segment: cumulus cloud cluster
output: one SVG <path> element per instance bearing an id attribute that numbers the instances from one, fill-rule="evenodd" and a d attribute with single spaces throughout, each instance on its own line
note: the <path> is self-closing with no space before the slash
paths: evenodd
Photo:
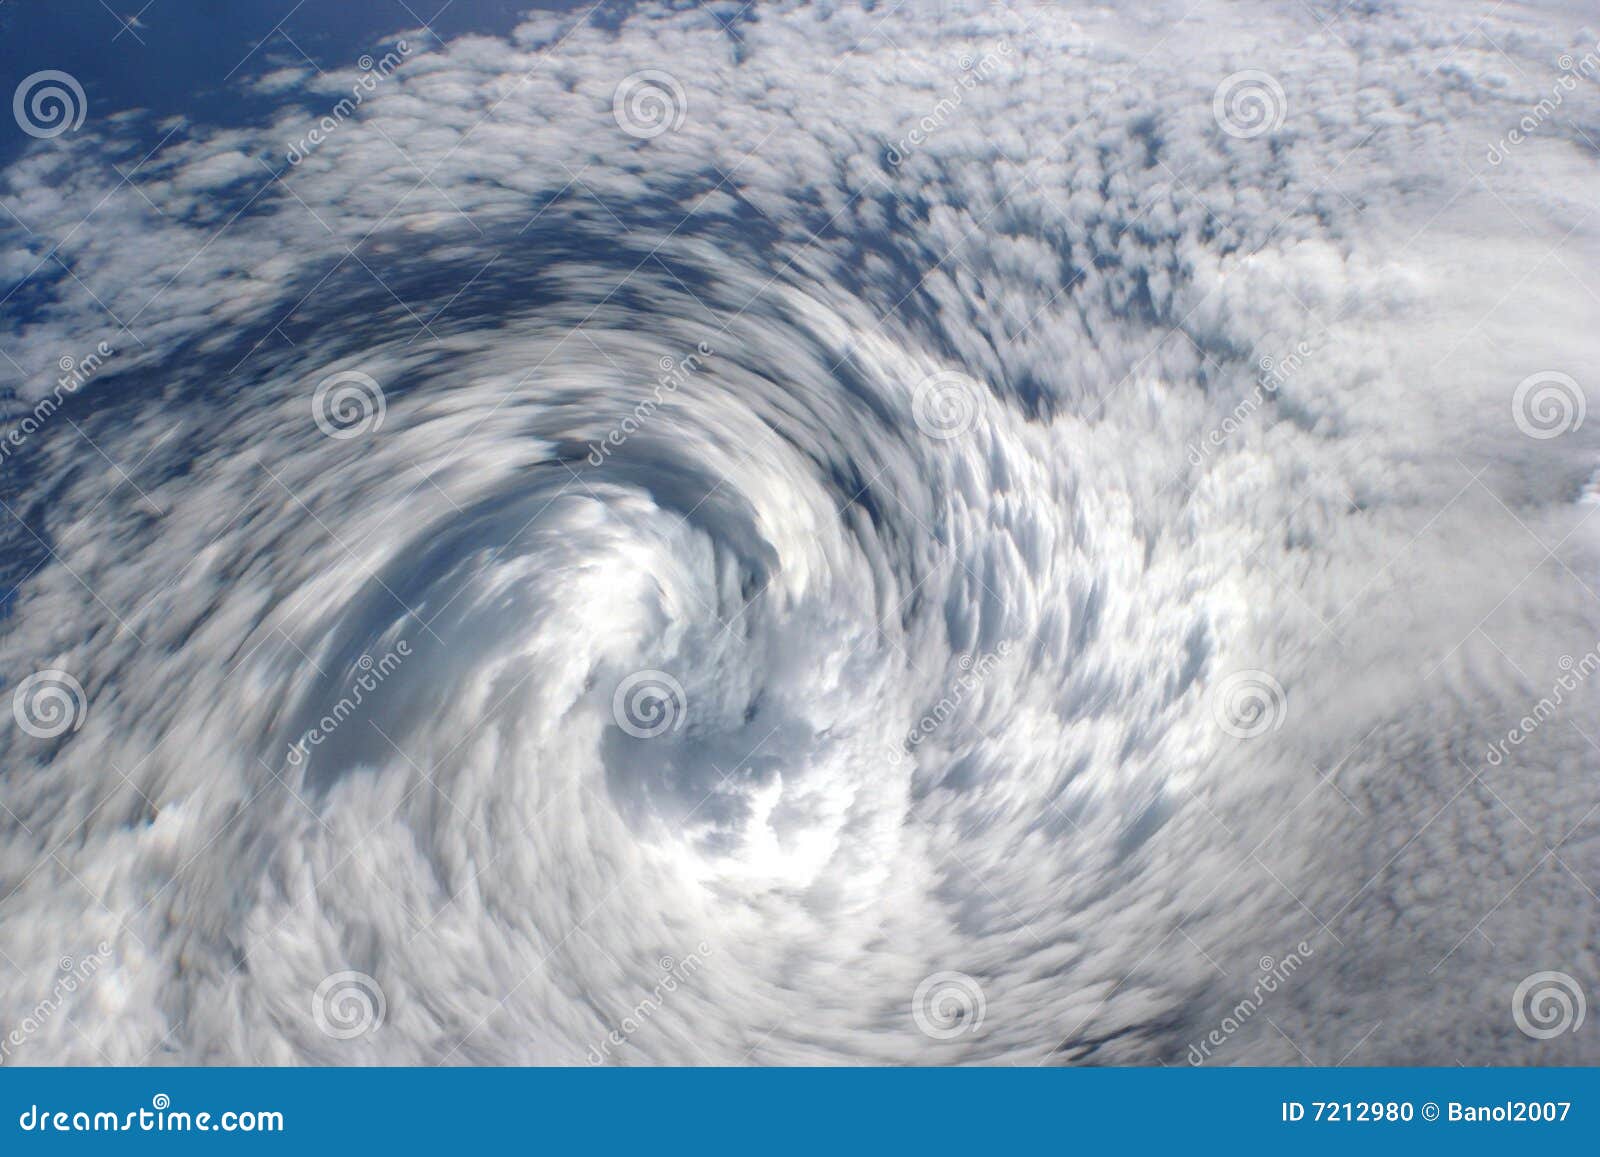
<path id="1" fill-rule="evenodd" d="M 12 423 L 52 400 L 2 468 L 8 582 L 0 654 L 18 725 L 0 730 L 0 1028 L 30 1022 L 10 1057 L 56 1063 L 1182 1063 L 1224 1023 L 1207 1063 L 1569 1062 L 1600 1059 L 1593 1031 L 1531 1036 L 1511 1006 L 1520 981 L 1546 971 L 1600 992 L 1595 698 L 1582 658 L 1599 644 L 1594 425 L 1575 421 L 1600 355 L 1594 80 L 1495 164 L 1487 153 L 1598 40 L 1576 9 L 1444 4 L 777 5 L 531 17 L 510 39 L 406 33 L 406 60 L 338 114 L 360 74 L 307 78 L 267 63 L 240 83 L 281 104 L 250 128 L 116 118 L 36 146 L 4 173 L 4 332 Z M 66 675 L 63 730 L 13 692 L 38 671 Z M 40 1016 L 66 957 L 104 946 L 94 977 Z M 111 349 L 63 398 L 59 361 Z M 1539 414 L 1519 382 L 1558 374 Z"/>

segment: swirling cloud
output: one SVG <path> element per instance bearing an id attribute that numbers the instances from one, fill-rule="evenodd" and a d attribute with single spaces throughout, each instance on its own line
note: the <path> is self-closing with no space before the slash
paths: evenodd
<path id="1" fill-rule="evenodd" d="M 22 439 L 6 457 L 7 688 L 43 672 L 72 676 L 71 726 L 4 730 L 0 1012 L 17 1021 L 48 992 L 70 936 L 111 945 L 110 961 L 17 1048 L 25 1060 L 293 1063 L 1183 1063 L 1411 1062 L 1596 1060 L 1592 1033 L 1530 1038 L 1506 1010 L 1521 978 L 1554 971 L 1593 985 L 1585 912 L 1600 881 L 1587 655 L 1597 645 L 1592 423 L 1522 430 L 1529 375 L 1595 388 L 1593 162 L 1573 119 L 1547 118 L 1502 165 L 1482 159 L 1583 38 L 1569 12 L 1509 17 L 1451 6 L 1341 11 L 1302 3 L 1101 8 L 763 4 L 737 17 L 642 6 L 617 24 L 543 15 L 508 39 L 409 35 L 403 62 L 303 86 L 278 68 L 239 83 L 285 103 L 255 128 L 94 121 L 31 149 L 6 172 L 5 345 Z M 57 363 L 104 344 L 91 373 L 65 387 Z"/>

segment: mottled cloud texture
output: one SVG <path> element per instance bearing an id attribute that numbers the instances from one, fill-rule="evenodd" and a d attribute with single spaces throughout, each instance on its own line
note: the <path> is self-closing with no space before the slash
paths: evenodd
<path id="1" fill-rule="evenodd" d="M 308 81 L 268 60 L 234 82 L 279 106 L 255 128 L 103 117 L 29 150 L 3 174 L 7 419 L 31 431 L 1 461 L 7 579 L 0 663 L 14 717 L 0 732 L 0 1032 L 27 1023 L 7 1062 L 390 1063 L 1596 1063 L 1597 1025 L 1535 1036 L 1517 986 L 1540 971 L 1600 994 L 1596 558 L 1597 421 L 1574 424 L 1600 365 L 1596 30 L 1577 5 L 1142 3 L 1117 9 L 1022 3 L 639 8 L 619 23 L 544 15 L 506 40 L 407 33 L 404 62 L 366 89 L 357 70 Z M 57 671 L 59 735 L 26 678 Z M 63 357 L 94 372 L 52 413 Z M 63 957 L 98 965 L 63 994 Z"/>

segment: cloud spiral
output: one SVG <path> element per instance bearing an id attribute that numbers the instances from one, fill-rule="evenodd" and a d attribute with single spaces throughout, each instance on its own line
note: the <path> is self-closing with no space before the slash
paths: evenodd
<path id="1" fill-rule="evenodd" d="M 16 414 L 59 395 L 57 363 L 107 341 L 116 353 L 4 463 L 8 597 L 0 650 L 8 693 L 36 671 L 72 673 L 71 726 L 4 730 L 0 851 L 0 1031 L 48 992 L 59 959 L 106 940 L 112 959 L 16 1053 L 34 1062 L 416 1064 L 1180 1063 L 1285 952 L 1305 961 L 1205 1056 L 1216 1063 L 1600 1061 L 1592 1031 L 1530 1038 L 1506 1009 L 1520 978 L 1556 970 L 1594 989 L 1597 954 L 1580 918 L 1600 881 L 1588 683 L 1501 766 L 1483 755 L 1600 636 L 1593 508 L 1577 501 L 1600 456 L 1592 422 L 1529 438 L 1514 419 L 1519 382 L 1557 372 L 1575 414 L 1600 350 L 1591 321 L 1600 233 L 1574 189 L 1595 187 L 1595 156 L 1555 122 L 1492 172 L 1480 160 L 1538 86 L 1504 82 L 1469 4 L 1322 14 L 1297 3 L 1093 9 L 957 3 L 903 10 L 782 3 L 725 22 L 712 10 L 641 6 L 612 26 L 567 13 L 533 17 L 512 36 L 425 43 L 292 168 L 283 152 L 324 109 L 294 93 L 249 127 L 155 127 L 94 120 L 30 150 L 4 174 L 6 273 L 31 288 L 0 307 Z M 1575 18 L 1553 6 L 1504 42 L 1536 74 L 1580 41 Z M 1243 130 L 1222 125 L 1227 81 L 1252 79 Z"/>

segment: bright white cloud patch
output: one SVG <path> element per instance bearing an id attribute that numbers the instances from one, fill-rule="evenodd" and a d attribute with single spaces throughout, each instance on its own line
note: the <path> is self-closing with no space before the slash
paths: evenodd
<path id="1" fill-rule="evenodd" d="M 1595 1062 L 1595 1034 L 1522 1032 L 1511 997 L 1536 972 L 1600 986 L 1588 920 L 1600 880 L 1595 762 L 1596 462 L 1597 295 L 1595 33 L 1572 11 L 1410 5 L 1366 12 L 1297 3 L 1135 7 L 758 5 L 729 28 L 711 11 L 637 11 L 615 29 L 545 16 L 507 40 L 424 41 L 389 75 L 238 78 L 292 102 L 257 129 L 95 123 L 30 150 L 5 173 L 6 354 L 8 599 L 0 648 L 9 693 L 37 671 L 64 672 L 82 689 L 73 722 L 1 729 L 0 1029 L 30 1023 L 7 1053 L 27 1062 L 1036 1063 Z M 1566 413 L 1527 409 L 1540 373 L 1574 382 Z M 104 961 L 40 1016 L 68 957 Z"/>

